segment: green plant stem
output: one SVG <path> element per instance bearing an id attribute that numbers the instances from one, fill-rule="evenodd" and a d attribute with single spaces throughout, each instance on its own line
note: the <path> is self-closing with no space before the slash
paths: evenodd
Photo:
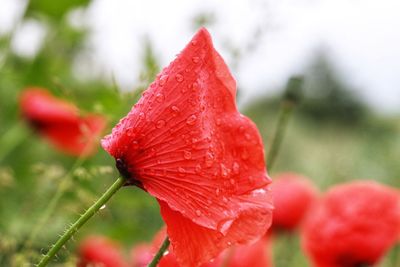
<path id="1" fill-rule="evenodd" d="M 20 144 L 25 140 L 26 140 L 29 135 L 29 130 L 23 127 L 22 123 L 17 123 L 11 127 L 5 134 L 1 136 L 0 141 L 0 163 L 2 162 L 4 158 Z"/>
<path id="2" fill-rule="evenodd" d="M 114 183 L 87 211 L 79 217 L 79 218 L 76 222 L 69 227 L 66 231 L 49 250 L 46 255 L 44 255 L 40 261 L 37 266 L 40 267 L 46 266 L 49 262 L 66 243 L 88 220 L 96 214 L 101 207 L 105 205 L 110 198 L 126 183 L 125 178 L 119 177 Z"/>
<path id="3" fill-rule="evenodd" d="M 271 170 L 275 162 L 281 146 L 284 135 L 286 131 L 289 120 L 292 114 L 295 107 L 300 101 L 302 93 L 302 87 L 304 80 L 302 76 L 292 76 L 288 81 L 281 104 L 278 120 L 275 132 L 273 136 L 271 145 L 267 155 L 267 166 L 268 170 Z"/>
<path id="4" fill-rule="evenodd" d="M 294 107 L 293 103 L 287 102 L 283 102 L 280 111 L 276 128 L 269 151 L 268 150 L 267 161 L 267 166 L 268 170 L 271 170 L 274 165 L 275 162 L 282 143 L 283 138 L 287 128 L 288 122 L 292 114 Z"/>
<path id="5" fill-rule="evenodd" d="M 149 267 L 156 267 L 161 259 L 165 252 L 168 248 L 170 244 L 170 239 L 169 241 L 168 235 L 163 242 L 160 248 L 156 254 L 153 259 L 148 266 Z"/>

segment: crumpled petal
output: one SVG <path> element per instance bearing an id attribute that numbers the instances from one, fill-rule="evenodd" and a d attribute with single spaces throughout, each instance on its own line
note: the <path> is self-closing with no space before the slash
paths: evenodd
<path id="1" fill-rule="evenodd" d="M 332 187 L 326 194 L 316 208 L 311 211 L 304 224 L 302 231 L 302 245 L 305 251 L 316 266 L 337 267 L 364 266 L 374 266 L 382 257 L 398 240 L 400 233 L 400 195 L 398 190 L 370 181 L 358 181 Z"/>
<path id="2" fill-rule="evenodd" d="M 266 207 L 271 201 L 270 194 L 265 194 L 265 189 L 258 189 L 248 194 L 238 197 L 242 207 L 241 214 L 234 220 L 221 222 L 220 229 L 224 228 L 224 235 L 221 231 L 204 227 L 195 223 L 178 212 L 173 210 L 164 201 L 159 201 L 162 216 L 167 226 L 167 232 L 171 241 L 173 252 L 176 254 L 181 266 L 199 266 L 196 265 L 215 258 L 222 251 L 226 248 L 236 244 L 246 244 L 257 239 L 265 234 L 270 225 L 272 214 L 268 209 L 272 206 Z"/>
<path id="3" fill-rule="evenodd" d="M 263 146 L 260 135 L 254 123 L 238 112 L 235 102 L 236 83 L 223 60 L 214 48 L 209 33 L 204 29 L 200 29 L 193 39 L 169 66 L 162 71 L 125 118 L 117 124 L 109 135 L 102 140 L 102 146 L 117 160 L 117 166 L 122 174 L 131 180 L 133 184 L 138 184 L 162 203 L 166 203 L 162 208 L 164 214 L 169 214 L 168 209 L 177 216 L 192 223 L 192 226 L 223 235 L 230 236 L 230 243 L 245 242 L 261 236 L 267 229 L 271 215 L 271 201 L 267 202 L 262 205 L 253 199 L 253 193 L 258 189 L 262 189 L 260 194 L 269 194 L 264 189 L 270 182 L 265 169 Z M 200 262 L 217 255 L 217 250 L 227 247 L 229 243 L 221 244 L 217 242 L 210 248 L 211 252 L 203 252 L 196 256 Z M 240 224 L 248 217 L 254 217 L 251 213 L 259 215 L 254 225 L 248 228 L 246 224 Z M 171 237 L 172 247 L 178 246 L 179 239 Z M 206 246 L 200 241 L 192 239 L 193 246 Z M 186 256 L 177 251 L 176 257 L 183 262 Z M 172 219 L 166 221 L 168 229 L 174 235 L 169 227 L 175 223 Z M 238 228 L 239 224 L 244 228 L 232 231 L 231 227 Z"/>
<path id="4" fill-rule="evenodd" d="M 22 116 L 29 122 L 32 127 L 36 130 L 56 147 L 65 153 L 76 156 L 87 156 L 94 153 L 96 149 L 99 135 L 106 126 L 106 121 L 104 117 L 99 115 L 90 114 L 86 116 L 80 116 L 78 108 L 71 103 L 58 99 L 45 90 L 38 88 L 31 88 L 23 91 L 20 98 L 20 104 Z"/>

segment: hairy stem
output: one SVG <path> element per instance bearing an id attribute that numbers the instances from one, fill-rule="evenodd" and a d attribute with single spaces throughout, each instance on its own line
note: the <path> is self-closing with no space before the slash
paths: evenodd
<path id="1" fill-rule="evenodd" d="M 168 248 L 170 244 L 170 239 L 169 241 L 168 235 L 163 242 L 160 248 L 156 254 L 153 259 L 148 266 L 149 267 L 156 267 L 161 259 L 165 252 Z"/>
<path id="2" fill-rule="evenodd" d="M 37 266 L 40 267 L 46 266 L 49 262 L 66 243 L 90 218 L 94 216 L 101 207 L 105 205 L 110 198 L 124 185 L 126 181 L 123 177 L 119 177 L 114 183 L 87 211 L 79 217 L 79 218 L 76 222 L 69 227 L 66 231 L 49 250 L 46 255 L 44 255 L 40 261 Z"/>

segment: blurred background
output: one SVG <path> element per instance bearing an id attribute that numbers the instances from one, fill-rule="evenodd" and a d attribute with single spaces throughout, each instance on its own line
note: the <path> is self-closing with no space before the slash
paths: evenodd
<path id="1" fill-rule="evenodd" d="M 0 150 L 5 151 L 0 159 L 0 266 L 21 266 L 38 255 L 81 212 L 83 207 L 88 207 L 114 180 L 117 175 L 113 159 L 100 148 L 96 154 L 77 166 L 76 159 L 54 150 L 38 136 L 24 137 L 29 130 L 20 120 L 18 108 L 18 95 L 25 87 L 36 86 L 47 88 L 56 95 L 75 103 L 85 111 L 101 113 L 108 117 L 109 125 L 104 134 L 109 133 L 113 125 L 131 109 L 141 90 L 145 89 L 162 67 L 167 65 L 186 44 L 199 27 L 206 26 L 212 35 L 217 49 L 227 62 L 238 82 L 238 100 L 241 111 L 257 122 L 267 148 L 276 124 L 282 92 L 289 77 L 302 74 L 305 78 L 303 97 L 290 122 L 275 169 L 270 174 L 291 170 L 309 177 L 323 191 L 331 185 L 355 179 L 371 179 L 395 187 L 400 187 L 400 35 L 400 2 L 396 0 L 283 0 L 279 1 L 257 0 L 189 1 L 69 0 L 0 0 Z M 156 201 L 137 188 L 123 188 L 99 215 L 89 222 L 58 258 L 59 266 L 74 266 L 74 248 L 86 234 L 103 234 L 121 242 L 127 252 L 138 241 L 149 241 L 162 224 Z M 62 180 L 67 174 L 69 181 L 66 192 L 49 222 L 33 243 L 30 254 L 18 252 Z M 274 253 L 276 266 L 309 266 L 297 243 L 284 237 L 276 241 Z M 288 251 L 295 252 L 289 263 L 286 257 Z M 386 258 L 381 266 L 392 266 Z"/>

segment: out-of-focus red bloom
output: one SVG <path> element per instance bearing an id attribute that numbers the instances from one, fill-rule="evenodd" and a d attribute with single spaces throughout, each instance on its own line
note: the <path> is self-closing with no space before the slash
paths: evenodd
<path id="1" fill-rule="evenodd" d="M 163 71 L 144 93 L 142 97 L 125 118 L 120 121 L 109 136 L 102 139 L 102 145 L 116 160 L 118 169 L 131 183 L 139 186 L 158 199 L 174 252 L 181 266 L 197 266 L 215 257 L 224 249 L 234 244 L 243 244 L 261 237 L 267 230 L 271 222 L 271 195 L 267 186 L 270 182 L 265 167 L 262 140 L 254 123 L 239 113 L 235 104 L 236 84 L 225 63 L 213 46 L 209 33 L 204 29 L 200 29 L 193 39 L 171 64 Z"/>
<path id="2" fill-rule="evenodd" d="M 87 238 L 83 241 L 79 247 L 79 259 L 76 267 L 88 267 L 92 266 L 113 267 L 126 267 L 128 266 L 124 259 L 120 249 L 119 245 L 113 241 L 101 236 L 92 236 Z"/>
<path id="3" fill-rule="evenodd" d="M 306 214 L 316 200 L 318 191 L 311 182 L 311 181 L 304 177 L 293 173 L 283 173 L 276 176 L 271 186 L 272 190 L 274 206 L 272 227 L 277 230 L 283 229 L 284 230 L 293 230 L 299 225 Z"/>
<path id="4" fill-rule="evenodd" d="M 76 156 L 87 156 L 95 152 L 98 138 L 106 124 L 105 118 L 99 115 L 88 115 L 84 117 L 79 115 L 79 110 L 73 104 L 57 98 L 52 95 L 46 90 L 39 88 L 30 88 L 23 91 L 20 98 L 20 107 L 22 115 L 29 123 L 29 124 L 56 147 L 65 153 Z"/>
<path id="5" fill-rule="evenodd" d="M 220 254 L 215 260 L 202 264 L 201 267 L 222 267 L 220 266 L 229 267 L 272 267 L 271 246 L 270 240 L 267 236 L 250 245 L 244 245 L 234 246 Z M 144 244 L 139 244 L 132 249 L 131 254 L 132 263 L 131 267 L 145 267 L 149 264 L 161 245 L 160 237 L 165 238 L 165 231 L 161 231 L 154 240 L 152 245 Z M 170 250 L 159 262 L 158 267 L 180 267 L 172 250 Z"/>
<path id="6" fill-rule="evenodd" d="M 265 237 L 250 245 L 245 245 L 237 246 L 230 249 L 233 251 L 227 251 L 226 256 L 228 259 L 225 266 L 228 267 L 273 267 L 271 251 L 272 252 L 270 237 L 265 236 Z"/>
<path id="7" fill-rule="evenodd" d="M 302 244 L 305 251 L 309 255 L 315 266 L 322 267 L 346 267 L 371 266 L 377 263 L 381 258 L 396 242 L 400 233 L 400 198 L 399 191 L 372 181 L 359 181 L 333 187 L 326 194 L 319 205 L 310 212 L 304 224 L 302 236 Z"/>

